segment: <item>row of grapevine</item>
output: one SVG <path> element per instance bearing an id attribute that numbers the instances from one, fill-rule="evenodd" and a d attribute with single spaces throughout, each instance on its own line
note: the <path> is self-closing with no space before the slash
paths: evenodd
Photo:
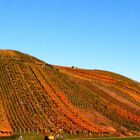
<path id="1" fill-rule="evenodd" d="M 61 91 L 57 89 L 53 83 L 51 82 L 50 81 L 48 77 L 49 77 L 49 75 L 45 75 L 47 74 L 41 70 L 37 70 L 41 68 L 38 67 L 38 69 L 32 66 L 31 67 L 31 68 L 37 76 L 39 79 L 39 80 L 46 90 L 47 92 L 54 101 L 56 105 L 60 107 L 58 108 L 61 108 L 61 110 L 68 118 L 79 126 L 90 131 L 96 132 L 100 131 L 98 132 L 106 131 L 101 129 L 103 128 L 96 126 L 95 124 L 91 125 L 93 124 L 87 120 L 85 120 L 87 119 L 78 113 L 78 112 L 73 106 L 70 102 L 64 95 Z M 107 131 L 109 131 L 109 130 L 105 130 Z M 79 118 L 80 116 L 80 120 Z"/>
<path id="2" fill-rule="evenodd" d="M 9 123 L 4 109 L 1 97 L 1 90 L 0 93 L 0 123 L 1 121 L 0 126 L 0 136 L 7 136 L 11 134 L 12 133 L 12 129 Z"/>
<path id="3" fill-rule="evenodd" d="M 135 121 L 129 118 L 127 122 L 123 116 L 120 116 L 118 119 L 118 113 L 117 115 L 116 109 L 117 109 L 123 106 L 124 110 L 128 110 L 129 112 L 133 112 L 134 114 L 139 115 L 139 112 L 135 110 L 135 108 L 140 109 L 133 103 L 134 106 L 129 106 L 133 104 L 131 102 L 126 100 L 122 102 L 121 100 L 121 102 L 115 98 L 116 96 L 121 97 L 120 95 L 118 96 L 115 91 L 115 93 L 107 89 L 98 82 L 96 82 L 100 80 L 89 78 L 91 77 L 87 78 L 83 79 L 83 78 L 75 76 L 77 73 L 75 72 L 75 75 L 71 74 L 73 75 L 70 74 L 68 78 L 67 78 L 66 73 L 61 73 L 61 69 L 56 70 L 58 71 L 53 72 L 52 77 L 52 78 L 55 83 L 55 84 L 60 83 L 58 87 L 62 89 L 63 92 L 66 87 L 65 85 L 64 87 L 64 79 L 71 79 L 71 83 L 77 87 L 77 88 L 75 92 L 73 92 L 73 98 L 76 97 L 79 89 L 82 88 L 82 90 L 80 90 L 85 92 L 83 96 L 87 101 L 86 103 L 88 108 L 91 107 L 91 108 L 93 107 L 98 111 L 104 115 L 106 114 L 107 117 L 112 120 L 121 125 L 127 126 L 131 129 L 138 128 L 139 128 L 139 124 Z M 62 74 L 61 75 L 59 80 L 55 78 L 56 76 L 56 72 L 58 78 L 58 74 Z M 67 92 L 64 94 L 68 95 L 71 93 L 68 89 Z M 86 92 L 91 96 L 88 96 L 84 97 Z M 131 122 L 131 126 L 128 126 L 129 125 L 128 121 Z M 70 90 L 74 89 L 76 87 L 72 87 Z M 116 112 L 112 112 L 113 109 Z M 75 102 L 72 98 L 71 100 Z M 75 70 L 74 71 L 78 71 L 79 70 Z M 61 83 L 63 83 L 63 85 L 60 84 Z M 101 78 L 100 81 L 102 81 Z M 47 69 L 46 72 L 48 69 L 47 67 Z M 80 82 L 83 81 L 85 82 Z M 81 95 L 83 94 L 82 92 Z M 74 104 L 77 105 L 79 104 Z M 61 80 L 62 82 L 60 82 Z M 127 105 L 126 103 L 127 101 Z M 80 107 L 82 107 L 81 105 Z"/>
<path id="4" fill-rule="evenodd" d="M 115 95 L 115 94 L 105 89 L 98 84 L 97 83 L 93 83 L 86 81 L 84 83 L 83 81 L 83 86 L 84 86 L 92 91 L 96 92 L 99 96 L 106 100 L 109 103 L 107 103 L 103 105 L 107 107 L 106 108 L 103 113 L 106 113 L 108 109 L 109 110 L 113 110 L 116 112 L 113 112 L 117 115 L 115 116 L 119 116 L 115 113 L 119 113 L 115 111 L 118 110 L 121 108 L 127 111 L 128 112 L 130 112 L 134 114 L 132 115 L 136 114 L 134 115 L 139 116 L 139 112 L 138 110 L 139 108 L 135 105 L 131 106 L 129 106 L 133 104 L 131 102 L 130 105 L 126 103 L 130 103 L 129 102 L 125 100 L 119 101 L 120 97 L 118 97 L 118 100 L 116 97 L 117 96 L 112 96 L 112 94 Z M 132 121 L 134 127 L 135 125 L 138 129 L 139 128 L 139 124 L 136 120 L 135 122 L 134 119 L 127 119 L 131 121 Z M 124 120 L 122 117 L 122 121 L 119 123 L 123 124 L 122 123 Z M 110 116 L 113 114 L 109 113 L 109 117 Z M 98 101 L 101 102 L 103 103 L 103 101 Z M 81 80 L 80 81 L 81 83 Z M 114 117 L 113 118 L 114 120 Z"/>

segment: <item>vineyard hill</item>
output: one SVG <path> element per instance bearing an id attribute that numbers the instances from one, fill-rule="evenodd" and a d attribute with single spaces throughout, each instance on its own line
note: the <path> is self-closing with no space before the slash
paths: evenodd
<path id="1" fill-rule="evenodd" d="M 140 127 L 140 84 L 135 81 L 118 74 L 101 70 L 91 70 L 81 69 L 73 66 L 69 67 L 51 65 L 27 54 L 12 50 L 0 50 L 0 136 L 5 136 L 10 135 L 15 132 L 39 132 L 45 135 L 52 133 L 57 134 L 61 129 L 65 132 L 75 134 L 98 135 L 139 135 Z"/>

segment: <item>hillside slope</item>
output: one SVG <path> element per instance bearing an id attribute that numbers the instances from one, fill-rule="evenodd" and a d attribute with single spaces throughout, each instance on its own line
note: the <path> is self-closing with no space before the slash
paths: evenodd
<path id="1" fill-rule="evenodd" d="M 44 134 L 57 133 L 61 129 L 69 133 L 80 133 L 96 135 L 117 135 L 122 133 L 126 135 L 137 133 L 140 129 L 140 87 L 138 83 L 132 80 L 117 74 L 105 71 L 97 70 L 88 70 L 50 65 L 29 55 L 10 50 L 0 50 L 0 123 L 0 135 L 8 135 L 14 132 L 39 132 Z"/>

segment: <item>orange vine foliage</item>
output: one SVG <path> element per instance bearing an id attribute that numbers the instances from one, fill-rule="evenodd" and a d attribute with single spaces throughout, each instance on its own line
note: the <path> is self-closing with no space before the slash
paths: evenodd
<path id="1" fill-rule="evenodd" d="M 1 100 L 0 101 L 0 136 L 8 136 L 12 133 L 12 129 L 7 119 L 7 117 L 4 110 Z"/>

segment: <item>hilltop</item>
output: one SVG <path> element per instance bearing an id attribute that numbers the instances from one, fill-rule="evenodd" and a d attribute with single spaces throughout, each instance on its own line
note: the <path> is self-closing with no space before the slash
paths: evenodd
<path id="1" fill-rule="evenodd" d="M 6 135 L 10 135 L 15 132 L 39 132 L 45 135 L 52 133 L 57 134 L 60 130 L 60 129 L 67 133 L 75 134 L 98 135 L 139 135 L 140 127 L 140 84 L 130 79 L 118 74 L 101 70 L 91 70 L 81 69 L 74 67 L 68 67 L 51 65 L 40 60 L 32 56 L 13 50 L 0 50 L 0 123 L 0 136 Z"/>

